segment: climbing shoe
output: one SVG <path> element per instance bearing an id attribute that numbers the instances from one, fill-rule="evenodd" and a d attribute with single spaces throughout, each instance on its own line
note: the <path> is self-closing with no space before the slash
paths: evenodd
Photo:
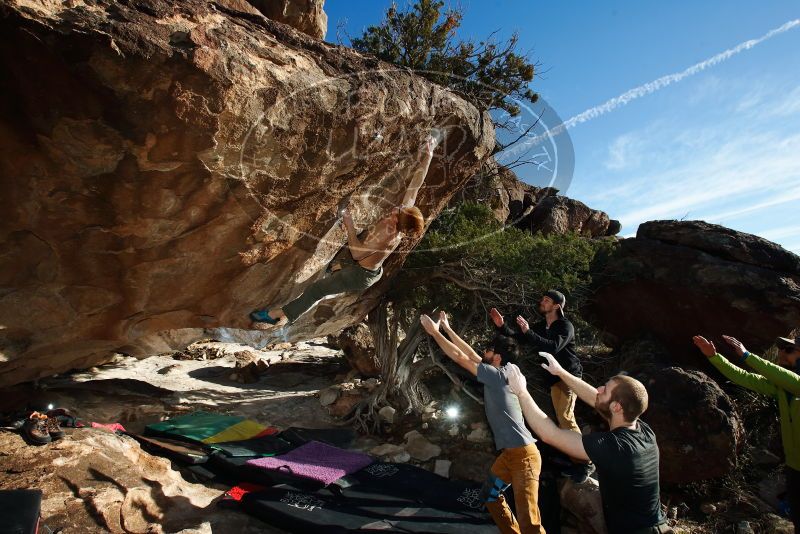
<path id="1" fill-rule="evenodd" d="M 260 310 L 255 310 L 249 314 L 250 319 L 254 322 L 264 322 L 269 324 L 274 325 L 278 323 L 279 319 L 274 319 L 268 315 L 268 309 L 262 309 Z"/>
<path id="2" fill-rule="evenodd" d="M 26 420 L 21 429 L 23 437 L 31 444 L 36 445 L 44 445 L 50 443 L 52 439 L 48 430 L 47 421 L 47 416 L 38 412 L 33 412 Z"/>
<path id="3" fill-rule="evenodd" d="M 65 436 L 65 432 L 61 429 L 58 417 L 47 417 L 46 422 L 46 427 L 51 440 L 57 440 L 62 438 Z"/>

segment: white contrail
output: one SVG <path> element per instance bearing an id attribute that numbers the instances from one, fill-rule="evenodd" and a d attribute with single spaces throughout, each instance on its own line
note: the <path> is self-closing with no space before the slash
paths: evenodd
<path id="1" fill-rule="evenodd" d="M 751 39 L 700 62 L 680 72 L 666 75 L 655 80 L 634 88 L 597 106 L 591 108 L 569 119 L 546 133 L 533 137 L 522 143 L 520 148 L 526 148 L 546 138 L 548 134 L 552 136 L 557 135 L 565 130 L 608 113 L 634 100 L 653 93 L 669 85 L 716 65 L 777 35 L 783 33 L 800 25 L 800 19 L 794 19 L 777 28 L 771 30 L 758 39 Z"/>

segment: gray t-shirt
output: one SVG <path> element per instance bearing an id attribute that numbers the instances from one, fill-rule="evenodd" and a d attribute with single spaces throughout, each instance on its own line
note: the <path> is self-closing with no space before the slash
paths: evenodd
<path id="1" fill-rule="evenodd" d="M 477 367 L 477 380 L 484 384 L 484 401 L 486 415 L 494 436 L 495 443 L 497 450 L 520 447 L 537 442 L 526 427 L 518 398 L 510 390 L 507 383 L 505 366 L 498 369 L 494 366 L 483 363 Z"/>

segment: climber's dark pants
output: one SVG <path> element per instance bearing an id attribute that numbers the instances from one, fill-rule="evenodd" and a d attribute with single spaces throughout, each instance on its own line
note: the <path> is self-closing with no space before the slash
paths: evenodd
<path id="1" fill-rule="evenodd" d="M 309 285 L 299 297 L 282 307 L 287 319 L 291 323 L 325 297 L 346 292 L 362 291 L 372 286 L 381 278 L 383 271 L 382 267 L 374 271 L 368 270 L 357 264 L 346 264 L 342 268 L 327 275 Z"/>

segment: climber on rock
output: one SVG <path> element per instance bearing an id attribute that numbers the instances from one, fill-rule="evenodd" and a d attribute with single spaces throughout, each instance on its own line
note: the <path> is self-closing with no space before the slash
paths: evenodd
<path id="1" fill-rule="evenodd" d="M 418 208 L 414 206 L 418 193 L 427 174 L 436 147 L 443 137 L 437 129 L 429 135 L 419 149 L 419 165 L 415 168 L 401 205 L 392 209 L 390 213 L 376 222 L 364 238 L 360 239 L 351 215 L 345 208 L 342 213 L 342 222 L 347 233 L 349 256 L 329 270 L 328 274 L 309 285 L 300 296 L 281 307 L 259 309 L 250 313 L 250 318 L 255 324 L 262 323 L 273 325 L 291 324 L 323 298 L 341 293 L 365 290 L 378 282 L 383 273 L 382 263 L 396 250 L 404 235 L 419 237 L 424 229 L 424 217 Z"/>

